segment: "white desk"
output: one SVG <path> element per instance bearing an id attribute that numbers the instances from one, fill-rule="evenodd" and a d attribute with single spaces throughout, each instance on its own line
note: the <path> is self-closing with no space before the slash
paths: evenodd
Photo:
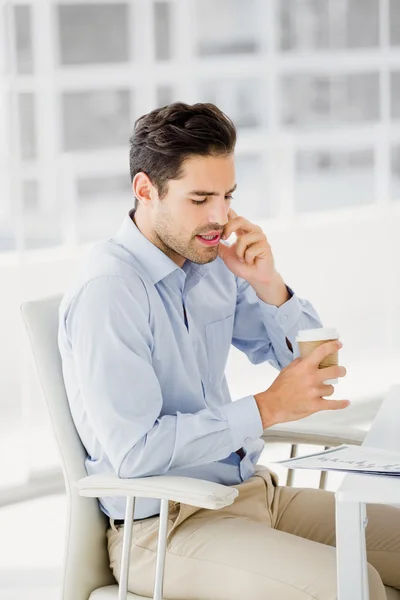
<path id="1" fill-rule="evenodd" d="M 338 585 L 338 600 L 369 600 L 365 535 L 365 528 L 367 526 L 366 509 L 366 503 L 391 504 L 400 504 L 400 478 L 354 475 L 347 475 L 336 493 L 336 530 Z M 385 449 L 400 452 L 400 386 L 394 386 L 384 400 L 378 413 L 362 445 Z"/>

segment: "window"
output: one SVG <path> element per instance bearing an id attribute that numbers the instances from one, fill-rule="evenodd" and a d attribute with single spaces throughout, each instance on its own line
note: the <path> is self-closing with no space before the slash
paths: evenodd
<path id="1" fill-rule="evenodd" d="M 78 198 L 77 218 L 78 240 L 82 242 L 94 241 L 102 238 L 107 238 L 116 232 L 125 216 L 134 205 L 134 200 L 131 188 L 129 172 L 125 174 L 111 177 L 82 177 L 77 180 Z M 109 211 L 112 204 L 113 210 Z"/>
<path id="2" fill-rule="evenodd" d="M 18 103 L 19 121 L 20 129 L 19 133 L 20 141 L 20 155 L 23 160 L 34 160 L 37 156 L 36 118 L 35 117 L 35 99 L 33 93 L 21 93 L 18 97 Z"/>
<path id="3" fill-rule="evenodd" d="M 239 154 L 236 158 L 236 179 L 238 187 L 233 196 L 232 208 L 239 214 L 245 216 L 250 219 L 266 218 L 270 216 L 270 206 L 268 194 L 268 174 L 261 155 L 257 154 Z"/>
<path id="4" fill-rule="evenodd" d="M 23 180 L 21 183 L 21 216 L 22 220 L 20 234 L 21 238 L 20 243 L 25 250 L 53 247 L 61 245 L 63 240 L 63 206 L 46 206 L 41 200 L 39 183 L 35 180 Z M 60 197 L 62 197 L 62 190 L 60 190 Z"/>
<path id="5" fill-rule="evenodd" d="M 280 30 L 280 48 L 285 51 L 305 51 L 350 49 L 376 47 L 379 43 L 379 0 L 280 0 L 278 4 L 279 8 Z"/>
<path id="6" fill-rule="evenodd" d="M 295 185 L 295 201 L 296 211 L 300 213 L 349 208 L 356 206 L 372 203 L 375 197 L 374 186 L 374 163 L 372 150 L 319 150 L 299 151 L 297 155 L 296 166 L 297 173 Z"/>
<path id="7" fill-rule="evenodd" d="M 100 4 L 83 4 L 62 4 L 58 6 L 58 17 L 60 58 L 61 64 L 65 66 L 87 64 L 125 62 L 129 60 L 129 30 L 128 7 L 126 3 Z"/>
<path id="8" fill-rule="evenodd" d="M 390 41 L 393 46 L 396 46 L 400 44 L 400 5 L 398 0 L 391 0 L 389 5 L 390 9 L 389 17 L 390 37 Z"/>
<path id="9" fill-rule="evenodd" d="M 16 5 L 14 9 L 15 39 L 16 48 L 15 48 L 17 68 L 18 73 L 23 74 L 29 74 L 33 72 L 33 56 L 32 43 L 31 20 L 31 9 L 30 5 Z"/>
<path id="10" fill-rule="evenodd" d="M 352 124 L 377 121 L 379 117 L 379 75 L 375 73 L 362 73 L 358 74 L 328 76 L 321 74 L 304 74 L 286 75 L 282 77 L 282 121 L 285 125 L 295 127 L 329 127 L 342 124 Z"/>
<path id="11" fill-rule="evenodd" d="M 237 127 L 242 128 L 253 128 L 258 126 L 261 122 L 263 100 L 259 81 L 251 79 L 229 80 L 221 78 L 217 80 L 202 82 L 199 86 L 199 90 L 198 95 L 199 101 L 214 103 L 232 119 Z"/>
<path id="12" fill-rule="evenodd" d="M 391 73 L 391 117 L 394 119 L 400 119 L 400 71 Z"/>
<path id="13" fill-rule="evenodd" d="M 238 54 L 252 54 L 256 52 L 259 44 L 258 37 L 258 26 L 255 0 L 219 0 L 196 0 L 197 46 L 199 57 Z"/>
<path id="14" fill-rule="evenodd" d="M 64 94 L 62 99 L 63 117 L 63 144 L 65 151 L 71 151 L 104 148 L 116 146 L 126 146 L 131 128 L 130 95 L 129 90 L 95 90 L 88 92 L 69 92 Z"/>
<path id="15" fill-rule="evenodd" d="M 167 105 L 171 103 L 175 100 L 174 97 L 174 92 L 172 87 L 167 85 L 162 85 L 157 88 L 156 96 L 157 98 L 157 106 L 160 107 Z"/>
<path id="16" fill-rule="evenodd" d="M 39 208 L 39 197 L 38 182 L 34 180 L 27 180 L 23 181 L 22 190 L 22 201 L 23 211 L 27 213 L 34 214 L 38 212 Z"/>
<path id="17" fill-rule="evenodd" d="M 171 42 L 172 44 L 171 25 L 171 4 L 166 2 L 155 2 L 154 7 L 154 24 L 155 54 L 156 60 L 167 60 L 171 58 L 172 54 L 172 49 Z"/>
<path id="18" fill-rule="evenodd" d="M 400 201 L 400 145 L 395 145 L 391 150 L 391 194 L 392 198 L 396 201 Z"/>
<path id="19" fill-rule="evenodd" d="M 8 220 L 0 219 L 0 252 L 7 252 L 16 250 L 16 242 L 15 231 L 12 223 Z"/>

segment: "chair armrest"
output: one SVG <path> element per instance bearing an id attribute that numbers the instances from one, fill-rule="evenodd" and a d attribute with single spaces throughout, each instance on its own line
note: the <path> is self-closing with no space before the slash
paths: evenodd
<path id="1" fill-rule="evenodd" d="M 366 435 L 366 431 L 353 427 L 342 427 L 333 425 L 322 427 L 318 425 L 300 422 L 297 426 L 292 422 L 277 425 L 263 431 L 262 438 L 266 444 L 271 443 L 287 443 L 295 445 L 304 444 L 316 445 L 334 447 L 342 444 L 361 445 Z"/>
<path id="2" fill-rule="evenodd" d="M 93 475 L 82 478 L 73 485 L 81 496 L 100 498 L 110 496 L 137 497 L 165 499 L 208 509 L 218 510 L 233 503 L 238 494 L 237 489 L 209 481 L 187 477 L 173 476 L 156 476 L 141 478 L 123 479 L 113 475 L 106 474 L 104 475 Z"/>

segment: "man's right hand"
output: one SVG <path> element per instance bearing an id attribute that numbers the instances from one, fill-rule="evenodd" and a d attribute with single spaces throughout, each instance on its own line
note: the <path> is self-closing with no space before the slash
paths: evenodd
<path id="1" fill-rule="evenodd" d="M 345 408 L 351 403 L 347 400 L 327 400 L 323 397 L 330 397 L 334 392 L 334 386 L 322 383 L 326 380 L 346 376 L 346 369 L 341 366 L 335 366 L 319 369 L 319 364 L 329 355 L 337 352 L 342 345 L 340 341 L 332 341 L 320 345 L 306 359 L 297 359 L 283 369 L 274 382 L 267 390 L 254 396 L 259 409 L 264 429 L 279 423 L 297 420 L 323 410 L 337 410 Z"/>

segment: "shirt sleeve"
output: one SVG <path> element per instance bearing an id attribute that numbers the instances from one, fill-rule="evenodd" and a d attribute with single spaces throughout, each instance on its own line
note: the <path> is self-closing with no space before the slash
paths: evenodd
<path id="1" fill-rule="evenodd" d="M 131 282 L 117 276 L 103 276 L 88 283 L 74 300 L 67 315 L 65 323 L 83 404 L 82 408 L 94 433 L 115 471 L 121 477 L 139 477 L 165 473 L 172 468 L 197 466 L 224 459 L 250 439 L 258 439 L 262 434 L 261 420 L 254 398 L 250 396 L 220 408 L 206 408 L 194 414 L 182 413 L 161 416 L 163 403 L 163 393 L 152 365 L 153 335 L 149 324 L 147 295 L 139 279 L 137 290 Z"/>
<path id="2" fill-rule="evenodd" d="M 252 363 L 257 364 L 266 361 L 270 362 L 276 368 L 280 369 L 288 365 L 298 354 L 297 346 L 295 339 L 298 331 L 302 329 L 315 328 L 322 326 L 319 316 L 313 307 L 308 301 L 298 298 L 292 290 L 288 288 L 291 298 L 279 307 L 267 304 L 258 297 L 252 287 L 244 279 L 237 278 L 237 300 L 232 344 L 240 350 L 246 353 Z M 293 348 L 293 353 L 288 347 L 286 339 L 290 341 Z"/>

